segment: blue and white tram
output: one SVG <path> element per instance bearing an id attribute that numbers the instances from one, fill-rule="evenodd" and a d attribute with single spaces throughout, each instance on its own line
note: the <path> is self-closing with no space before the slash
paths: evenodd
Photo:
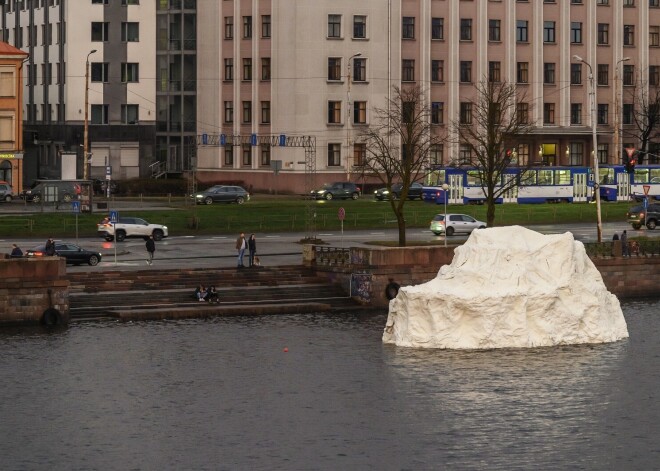
<path id="1" fill-rule="evenodd" d="M 624 165 L 604 165 L 599 168 L 600 183 L 600 191 L 601 199 L 608 201 L 627 201 L 631 199 L 642 200 L 645 196 L 644 189 L 645 185 L 649 187 L 648 196 L 651 199 L 660 200 L 660 165 L 636 165 L 632 173 L 628 173 Z"/>
<path id="2" fill-rule="evenodd" d="M 592 191 L 589 187 L 590 167 L 554 167 L 545 166 L 532 168 L 512 167 L 503 173 L 500 186 L 511 179 L 516 179 L 518 183 L 496 199 L 496 203 L 506 203 L 535 204 L 553 202 L 585 202 L 590 199 Z M 445 204 L 445 195 L 441 185 L 447 184 L 447 204 L 483 204 L 486 198 L 481 182 L 481 173 L 477 168 L 443 167 L 437 167 L 429 175 L 429 185 L 423 189 L 423 199 L 428 202 L 434 202 L 438 204 Z"/>

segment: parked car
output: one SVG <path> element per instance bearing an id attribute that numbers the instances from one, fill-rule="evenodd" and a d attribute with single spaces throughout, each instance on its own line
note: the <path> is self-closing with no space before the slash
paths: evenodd
<path id="1" fill-rule="evenodd" d="M 626 216 L 627 222 L 631 224 L 634 230 L 640 229 L 644 224 L 649 230 L 654 230 L 660 220 L 660 204 L 649 204 L 647 209 L 645 211 L 643 205 L 637 205 L 633 207 L 628 211 Z"/>
<path id="2" fill-rule="evenodd" d="M 11 202 L 14 196 L 11 185 L 8 183 L 4 181 L 0 181 L 0 201 L 9 202 Z"/>
<path id="3" fill-rule="evenodd" d="M 356 200 L 359 198 L 361 191 L 360 187 L 354 183 L 348 182 L 336 182 L 324 184 L 322 188 L 311 191 L 310 196 L 314 199 L 323 199 L 327 200 L 338 199 L 346 199 L 350 198 Z"/>
<path id="4" fill-rule="evenodd" d="M 55 255 L 66 258 L 66 263 L 74 265 L 87 264 L 91 266 L 95 266 L 102 260 L 102 254 L 98 252 L 87 250 L 75 244 L 61 241 L 55 241 Z M 45 252 L 45 243 L 27 250 L 25 254 L 26 257 L 42 257 L 47 256 Z"/>
<path id="5" fill-rule="evenodd" d="M 446 235 L 451 236 L 455 233 L 471 233 L 473 230 L 478 229 L 487 228 L 487 223 L 477 220 L 471 216 L 463 214 L 447 214 L 448 224 L 446 228 Z M 439 235 L 445 233 L 445 214 L 437 214 L 431 222 L 430 229 L 435 235 Z"/>
<path id="6" fill-rule="evenodd" d="M 250 194 L 243 188 L 239 186 L 220 185 L 216 185 L 194 195 L 196 204 L 211 204 L 216 202 L 233 203 L 242 204 L 250 199 Z"/>
<path id="7" fill-rule="evenodd" d="M 421 199 L 422 195 L 422 191 L 423 185 L 414 181 L 410 186 L 408 190 L 408 199 L 412 200 L 417 199 Z M 390 193 L 387 188 L 381 188 L 374 191 L 374 197 L 378 200 L 382 201 L 388 199 Z M 400 183 L 396 183 L 392 185 L 391 190 L 392 198 L 397 199 L 400 197 L 402 190 L 403 185 Z"/>
<path id="8" fill-rule="evenodd" d="M 114 225 L 107 217 L 97 225 L 97 234 L 109 241 L 113 241 L 116 234 L 116 240 L 120 242 L 127 238 L 142 238 L 146 240 L 151 236 L 158 242 L 169 235 L 167 226 L 156 224 L 152 224 L 143 219 L 134 217 L 119 217 Z"/>
<path id="9" fill-rule="evenodd" d="M 80 192 L 80 186 L 74 182 L 70 181 L 54 180 L 42 180 L 34 184 L 32 188 L 23 191 L 20 196 L 28 202 L 39 203 L 45 198 L 54 200 L 60 202 L 71 202 Z"/>

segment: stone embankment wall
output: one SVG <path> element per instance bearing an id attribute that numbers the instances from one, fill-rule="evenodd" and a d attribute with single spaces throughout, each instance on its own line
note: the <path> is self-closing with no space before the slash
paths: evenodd
<path id="1" fill-rule="evenodd" d="M 368 305 L 386 307 L 389 301 L 386 295 L 386 289 L 391 280 L 401 286 L 424 283 L 435 277 L 442 265 L 451 263 L 455 247 L 430 246 L 426 247 L 380 248 L 350 248 L 342 249 L 319 246 L 307 246 L 303 253 L 304 264 L 315 267 L 317 273 L 325 275 L 330 280 L 341 284 L 345 290 Z M 609 291 L 621 298 L 650 297 L 660 297 L 660 256 L 635 256 L 628 258 L 617 256 L 591 258 L 603 277 L 604 282 Z M 362 283 L 361 289 L 355 289 L 356 283 Z"/>
<path id="2" fill-rule="evenodd" d="M 55 325 L 68 323 L 69 317 L 69 282 L 65 279 L 66 271 L 66 263 L 64 258 L 53 257 L 30 259 L 26 258 L 10 259 L 0 259 L 0 324 L 40 324 Z"/>

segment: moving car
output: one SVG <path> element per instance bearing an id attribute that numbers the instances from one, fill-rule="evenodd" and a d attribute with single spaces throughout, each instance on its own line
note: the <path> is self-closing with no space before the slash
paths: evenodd
<path id="1" fill-rule="evenodd" d="M 633 207 L 628 211 L 626 216 L 627 222 L 631 224 L 634 230 L 640 229 L 644 224 L 649 230 L 654 230 L 660 220 L 660 204 L 649 204 L 647 210 L 644 209 L 643 205 L 637 205 Z"/>
<path id="2" fill-rule="evenodd" d="M 336 182 L 324 184 L 322 188 L 311 191 L 310 195 L 312 199 L 323 199 L 327 200 L 338 199 L 346 199 L 350 198 L 356 200 L 359 198 L 361 190 L 359 186 L 354 183 L 348 182 Z"/>
<path id="3" fill-rule="evenodd" d="M 445 214 L 437 214 L 430 223 L 430 230 L 436 235 L 444 234 L 446 226 L 446 235 L 451 236 L 455 233 L 471 233 L 473 230 L 478 229 L 487 228 L 487 223 L 477 220 L 471 216 L 463 214 L 447 214 L 448 223 L 447 227 L 445 224 Z"/>
<path id="4" fill-rule="evenodd" d="M 249 193 L 243 188 L 239 186 L 220 185 L 216 185 L 194 195 L 196 204 L 211 204 L 215 202 L 221 202 L 230 203 L 234 202 L 238 204 L 242 204 L 250 199 Z"/>
<path id="5" fill-rule="evenodd" d="M 161 240 L 169 235 L 167 226 L 156 224 L 152 224 L 143 219 L 134 217 L 119 217 L 114 225 L 107 217 L 97 225 L 97 234 L 101 237 L 108 241 L 113 241 L 116 234 L 116 240 L 120 242 L 127 238 L 142 238 L 146 240 L 152 235 L 155 241 Z"/>
<path id="6" fill-rule="evenodd" d="M 422 198 L 422 193 L 423 185 L 414 181 L 410 186 L 408 190 L 408 199 L 413 200 Z M 390 193 L 386 188 L 382 188 L 375 190 L 374 196 L 378 201 L 387 200 Z M 400 197 L 402 190 L 403 185 L 400 183 L 396 183 L 392 185 L 391 190 L 392 198 L 397 199 Z"/>
<path id="7" fill-rule="evenodd" d="M 87 250 L 75 244 L 61 241 L 55 241 L 55 251 L 56 255 L 65 258 L 67 264 L 78 265 L 85 263 L 91 266 L 95 266 L 102 260 L 102 254 L 98 252 Z M 26 257 L 42 257 L 47 256 L 45 252 L 45 243 L 27 250 L 25 254 Z"/>
<path id="8" fill-rule="evenodd" d="M 0 181 L 0 201 L 9 202 L 11 202 L 13 198 L 13 193 L 11 185 L 4 181 Z"/>

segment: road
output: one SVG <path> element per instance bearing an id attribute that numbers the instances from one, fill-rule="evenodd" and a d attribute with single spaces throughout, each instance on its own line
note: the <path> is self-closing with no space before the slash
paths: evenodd
<path id="1" fill-rule="evenodd" d="M 103 254 L 103 261 L 96 267 L 83 266 L 68 268 L 73 271 L 83 271 L 98 272 L 104 269 L 118 269 L 122 270 L 179 268 L 230 267 L 236 266 L 235 236 L 218 235 L 216 236 L 173 236 L 156 243 L 156 251 L 154 263 L 150 268 L 146 263 L 146 253 L 145 244 L 142 239 L 128 239 L 121 243 L 107 242 L 100 238 L 80 238 L 78 244 L 90 250 L 97 250 Z M 257 249 L 262 265 L 269 266 L 300 263 L 302 259 L 302 250 L 299 242 L 307 234 L 299 233 L 256 233 Z M 398 233 L 396 229 L 385 230 L 341 231 L 320 232 L 315 235 L 329 245 L 342 247 L 367 246 L 374 241 L 397 241 Z M 596 238 L 596 224 L 571 224 L 569 225 L 536 225 L 529 228 L 545 234 L 572 232 L 576 239 L 585 242 L 593 242 Z M 603 240 L 610 240 L 615 232 L 619 234 L 626 228 L 632 237 L 639 234 L 656 238 L 660 237 L 660 230 L 651 231 L 647 230 L 634 231 L 625 223 L 603 223 Z M 435 236 L 428 229 L 414 228 L 407 231 L 408 242 L 427 241 L 444 241 L 443 236 Z M 46 241 L 30 239 L 6 239 L 0 239 L 0 252 L 9 253 L 12 243 L 16 243 L 24 250 L 40 244 Z M 466 240 L 465 236 L 448 237 L 448 244 L 460 243 Z M 72 238 L 67 241 L 76 242 Z"/>

